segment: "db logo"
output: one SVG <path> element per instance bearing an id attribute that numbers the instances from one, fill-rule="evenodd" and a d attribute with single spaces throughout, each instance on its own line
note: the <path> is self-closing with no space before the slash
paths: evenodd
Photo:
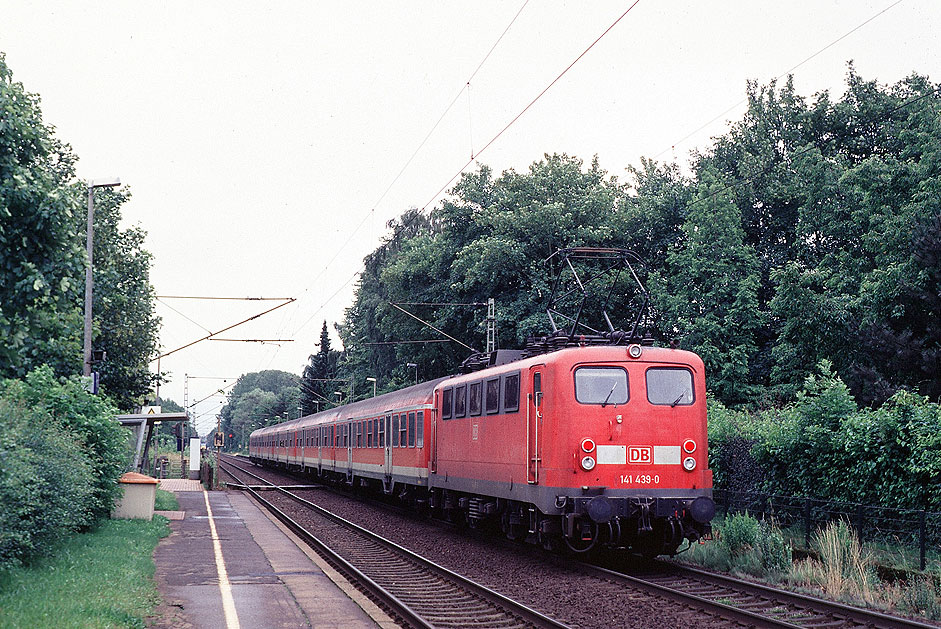
<path id="1" fill-rule="evenodd" d="M 632 464 L 652 464 L 652 447 L 648 446 L 628 446 L 628 462 Z"/>

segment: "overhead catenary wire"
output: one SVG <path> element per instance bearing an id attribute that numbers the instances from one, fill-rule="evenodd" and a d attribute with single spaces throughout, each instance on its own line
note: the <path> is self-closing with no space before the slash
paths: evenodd
<path id="1" fill-rule="evenodd" d="M 891 4 L 840 36 L 776 77 L 775 81 L 783 78 L 835 45 L 899 4 L 905 0 L 897 0 Z M 659 158 L 712 124 L 745 103 L 747 99 L 741 99 L 711 119 L 695 129 L 680 139 L 672 143 L 670 147 L 663 150 L 654 156 L 655 160 Z"/>

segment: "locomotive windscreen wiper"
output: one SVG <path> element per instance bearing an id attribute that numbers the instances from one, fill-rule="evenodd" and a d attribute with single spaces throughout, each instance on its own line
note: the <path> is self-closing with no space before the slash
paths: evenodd
<path id="1" fill-rule="evenodd" d="M 601 405 L 603 409 L 604 408 L 617 387 L 618 382 L 616 380 L 610 391 Z"/>
<path id="2" fill-rule="evenodd" d="M 682 392 L 679 397 L 671 404 L 671 408 L 673 408 L 685 397 L 686 393 L 684 390 L 683 394 Z"/>

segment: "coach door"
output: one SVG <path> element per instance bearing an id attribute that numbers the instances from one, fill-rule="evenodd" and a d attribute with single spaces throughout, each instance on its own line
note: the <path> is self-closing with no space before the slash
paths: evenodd
<path id="1" fill-rule="evenodd" d="M 543 403 L 542 374 L 541 367 L 535 367 L 530 370 L 531 375 L 532 387 L 527 403 L 527 425 L 526 429 L 527 457 L 527 483 L 532 484 L 539 484 L 539 467 L 541 460 L 539 456 L 539 432 L 543 411 Z"/>
<path id="2" fill-rule="evenodd" d="M 384 420 L 385 424 L 385 439 L 384 443 L 385 459 L 385 469 L 384 469 L 387 479 L 391 479 L 393 471 L 392 427 L 392 413 L 387 413 Z"/>

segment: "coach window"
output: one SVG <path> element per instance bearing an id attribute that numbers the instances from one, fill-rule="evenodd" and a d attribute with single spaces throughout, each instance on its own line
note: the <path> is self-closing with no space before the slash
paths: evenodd
<path id="1" fill-rule="evenodd" d="M 519 410 L 519 399 L 520 373 L 515 373 L 506 375 L 503 380 L 503 413 L 516 412 Z"/>
<path id="2" fill-rule="evenodd" d="M 415 412 L 408 412 L 408 443 L 409 447 L 415 447 L 416 432 L 416 422 L 415 424 L 416 417 Z"/>
<path id="3" fill-rule="evenodd" d="M 393 415 L 392 430 L 392 435 L 390 435 L 392 442 L 392 447 L 399 447 L 399 414 Z"/>
<path id="4" fill-rule="evenodd" d="M 650 403 L 656 405 L 667 405 L 673 407 L 680 405 L 693 405 L 694 398 L 692 374 L 688 369 L 680 368 L 651 368 L 646 371 L 647 396 Z"/>
<path id="5" fill-rule="evenodd" d="M 375 418 L 373 422 L 373 441 L 374 447 L 380 447 L 379 438 L 380 425 L 383 419 L 379 418 Z"/>
<path id="6" fill-rule="evenodd" d="M 486 413 L 491 414 L 499 412 L 500 392 L 500 377 L 486 380 Z"/>
<path id="7" fill-rule="evenodd" d="M 474 382 L 469 385 L 469 397 L 468 401 L 469 413 L 472 416 L 477 416 L 481 414 L 481 398 L 482 382 Z"/>
<path id="8" fill-rule="evenodd" d="M 453 389 L 447 388 L 442 391 L 442 419 L 444 420 L 452 418 L 453 410 Z"/>
<path id="9" fill-rule="evenodd" d="M 418 448 L 422 448 L 424 444 L 423 442 L 424 430 L 424 411 L 418 411 L 416 416 L 417 418 L 417 427 L 416 444 Z"/>
<path id="10" fill-rule="evenodd" d="M 575 370 L 575 389 L 576 399 L 579 403 L 586 404 L 614 405 L 627 403 L 629 397 L 627 372 L 621 367 L 580 367 Z"/>

